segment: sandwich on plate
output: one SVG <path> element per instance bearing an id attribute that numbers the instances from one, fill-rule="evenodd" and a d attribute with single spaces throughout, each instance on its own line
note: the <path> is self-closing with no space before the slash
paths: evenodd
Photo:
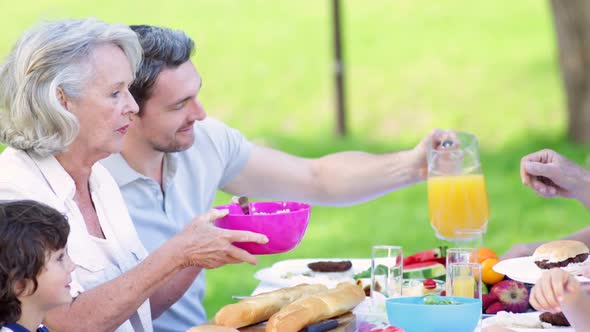
<path id="1" fill-rule="evenodd" d="M 549 269 L 557 267 L 561 268 L 573 274 L 580 274 L 583 268 L 588 265 L 589 262 L 588 258 L 590 251 L 586 245 L 580 241 L 566 240 L 559 240 L 546 243 L 538 247 L 533 254 L 534 263 L 541 269 Z"/>

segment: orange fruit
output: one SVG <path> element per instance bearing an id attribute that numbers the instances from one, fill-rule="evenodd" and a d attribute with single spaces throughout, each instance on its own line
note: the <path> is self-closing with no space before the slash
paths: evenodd
<path id="1" fill-rule="evenodd" d="M 498 256 L 496 252 L 489 248 L 484 247 L 480 247 L 477 252 L 477 260 L 480 264 L 487 259 L 492 258 L 494 258 L 498 259 Z"/>
<path id="2" fill-rule="evenodd" d="M 482 270 L 482 280 L 484 283 L 492 285 L 497 283 L 504 279 L 504 275 L 497 272 L 493 270 L 493 266 L 497 264 L 499 260 L 496 258 L 489 258 L 484 260 L 481 264 Z"/>

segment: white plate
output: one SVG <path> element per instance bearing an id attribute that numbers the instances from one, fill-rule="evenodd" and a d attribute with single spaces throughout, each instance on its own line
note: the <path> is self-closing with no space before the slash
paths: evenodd
<path id="1" fill-rule="evenodd" d="M 504 260 L 497 263 L 493 268 L 496 272 L 507 275 L 509 278 L 526 283 L 535 284 L 541 276 L 542 270 L 535 264 L 532 255 L 527 257 L 522 257 Z M 582 276 L 577 276 L 577 279 L 581 282 L 590 282 L 590 279 Z"/>
<path id="2" fill-rule="evenodd" d="M 371 263 L 371 259 L 321 258 L 315 258 L 313 259 L 293 259 L 281 261 L 276 263 L 271 267 L 257 271 L 254 276 L 258 280 L 278 286 L 283 287 L 290 287 L 302 283 L 320 283 L 330 287 L 335 287 L 339 282 L 348 281 L 354 282 L 354 275 L 370 268 Z M 309 263 L 321 261 L 344 261 L 349 259 L 352 264 L 352 268 L 344 272 L 313 272 L 307 266 Z"/>
<path id="3" fill-rule="evenodd" d="M 553 331 L 558 332 L 575 332 L 574 328 L 568 327 L 556 327 L 550 328 L 543 328 L 545 329 L 537 328 L 522 328 L 506 327 L 513 331 L 526 332 L 549 332 Z M 497 317 L 490 317 L 483 320 L 481 324 L 483 328 L 493 325 Z M 516 314 L 515 315 L 529 316 L 538 317 L 542 312 L 526 312 L 528 313 Z"/>

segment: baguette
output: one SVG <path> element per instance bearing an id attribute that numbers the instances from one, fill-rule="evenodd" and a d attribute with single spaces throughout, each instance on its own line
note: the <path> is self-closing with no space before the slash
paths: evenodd
<path id="1" fill-rule="evenodd" d="M 237 329 L 229 327 L 213 325 L 201 325 L 199 326 L 195 326 L 186 331 L 188 332 L 239 332 Z"/>
<path id="2" fill-rule="evenodd" d="M 266 320 L 285 306 L 300 298 L 313 294 L 329 290 L 327 287 L 321 284 L 301 284 L 296 286 L 273 291 L 246 298 L 237 303 L 224 306 L 216 313 L 214 320 L 215 324 L 237 328 L 258 323 Z"/>
<path id="3" fill-rule="evenodd" d="M 365 299 L 365 292 L 358 286 L 351 283 L 340 283 L 337 287 L 315 295 L 300 299 L 285 307 L 271 317 L 266 326 L 266 332 L 296 332 L 310 324 L 341 315 L 351 310 Z"/>

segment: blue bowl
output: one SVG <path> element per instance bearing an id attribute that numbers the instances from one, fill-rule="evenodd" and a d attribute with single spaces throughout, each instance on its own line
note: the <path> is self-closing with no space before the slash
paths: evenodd
<path id="1" fill-rule="evenodd" d="M 402 297 L 386 299 L 386 306 L 387 314 L 390 325 L 403 328 L 407 332 L 439 332 L 443 331 L 464 332 L 473 332 L 477 326 L 482 314 L 482 305 L 481 300 L 477 299 L 457 297 L 441 297 L 459 303 L 460 304 L 424 304 L 423 297 Z"/>

